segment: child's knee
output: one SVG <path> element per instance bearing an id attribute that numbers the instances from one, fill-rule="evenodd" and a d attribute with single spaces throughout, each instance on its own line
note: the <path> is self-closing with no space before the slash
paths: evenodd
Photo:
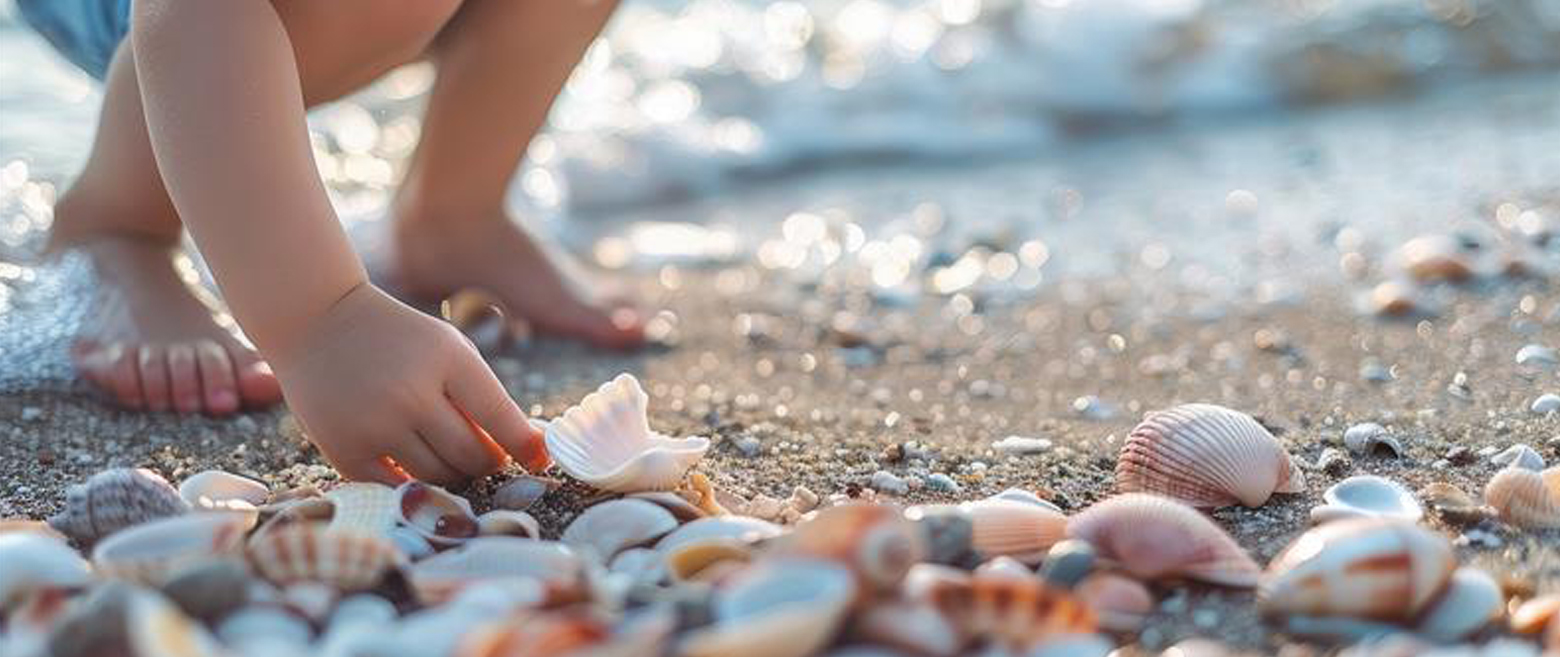
<path id="1" fill-rule="evenodd" d="M 405 55 L 408 60 L 421 56 L 438 34 L 460 8 L 465 0 L 395 0 L 383 3 L 381 11 L 385 12 L 398 23 L 394 31 L 404 38 L 399 39 L 406 47 Z"/>

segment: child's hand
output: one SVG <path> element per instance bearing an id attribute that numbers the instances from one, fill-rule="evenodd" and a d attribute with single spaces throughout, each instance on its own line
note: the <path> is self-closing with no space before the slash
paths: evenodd
<path id="1" fill-rule="evenodd" d="M 411 309 L 367 283 L 357 286 L 283 348 L 268 354 L 288 403 L 324 456 L 347 478 L 395 483 L 410 475 L 432 482 L 458 481 L 491 473 L 502 467 L 507 453 L 532 470 L 547 466 L 544 443 L 468 340 L 452 326 Z"/>

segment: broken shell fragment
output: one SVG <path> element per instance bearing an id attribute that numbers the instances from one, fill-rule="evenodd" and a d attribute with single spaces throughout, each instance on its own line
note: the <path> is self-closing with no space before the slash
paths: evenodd
<path id="1" fill-rule="evenodd" d="M 1393 481 L 1373 475 L 1361 475 L 1348 478 L 1329 488 L 1324 494 L 1326 504 L 1313 508 L 1310 513 L 1312 522 L 1319 523 L 1353 517 L 1382 517 L 1398 519 L 1408 522 L 1417 522 L 1423 517 L 1423 510 L 1410 491 Z"/>
<path id="2" fill-rule="evenodd" d="M 1196 507 L 1221 507 L 1239 503 L 1249 507 L 1261 506 L 1273 493 L 1303 491 L 1304 479 L 1274 435 L 1247 414 L 1213 404 L 1186 404 L 1148 414 L 1123 444 L 1114 475 L 1117 492 L 1146 492 L 1166 496 Z"/>
<path id="3" fill-rule="evenodd" d="M 254 525 L 254 515 L 236 512 L 215 511 L 169 517 L 134 526 L 117 533 L 98 543 L 92 553 L 92 562 L 99 575 L 156 586 L 186 568 L 208 562 L 241 558 L 245 533 Z"/>
<path id="4" fill-rule="evenodd" d="M 400 564 L 403 559 L 399 550 L 386 538 L 376 535 L 329 529 L 323 524 L 298 524 L 258 537 L 248 546 L 248 560 L 256 572 L 272 583 L 283 586 L 301 582 L 320 582 L 341 591 L 354 591 L 366 589 L 377 583 L 388 570 Z"/>
<path id="5" fill-rule="evenodd" d="M 546 445 L 552 457 L 566 473 L 594 487 L 624 493 L 675 488 L 689 469 L 700 460 L 711 444 L 703 437 L 675 439 L 652 432 L 648 425 L 647 407 L 648 398 L 633 375 L 622 374 L 602 386 L 548 425 L 545 434 Z"/>
<path id="6" fill-rule="evenodd" d="M 142 468 L 116 468 L 97 473 L 84 482 L 67 488 L 64 510 L 49 519 L 49 524 L 81 545 L 90 546 L 98 540 L 121 529 L 156 519 L 182 514 L 189 510 L 189 505 L 165 479 L 151 470 Z"/>
<path id="7" fill-rule="evenodd" d="M 249 478 L 219 470 L 209 470 L 195 474 L 181 482 L 177 490 L 180 496 L 193 508 L 206 509 L 225 509 L 236 503 L 254 506 L 264 505 L 271 493 L 264 483 Z"/>
<path id="8" fill-rule="evenodd" d="M 1132 493 L 1113 497 L 1094 505 L 1068 520 L 1068 535 L 1092 544 L 1101 559 L 1112 561 L 1135 576 L 1145 579 L 1182 577 L 1233 587 L 1251 587 L 1257 584 L 1261 569 L 1224 530 L 1193 508 L 1171 499 L 1152 495 Z"/>
<path id="9" fill-rule="evenodd" d="M 1484 499 L 1502 520 L 1521 529 L 1546 529 L 1560 527 L 1560 502 L 1555 491 L 1555 485 L 1560 477 L 1560 470 L 1550 468 L 1540 473 L 1521 468 L 1505 468 L 1496 473 L 1484 490 Z"/>
<path id="10" fill-rule="evenodd" d="M 331 503 L 330 530 L 352 532 L 374 535 L 383 535 L 402 520 L 402 498 L 397 489 L 380 484 L 367 482 L 349 482 L 336 487 L 325 493 L 324 498 Z"/>
<path id="11" fill-rule="evenodd" d="M 1373 423 L 1363 423 L 1350 426 L 1343 435 L 1343 441 L 1348 450 L 1357 455 L 1381 456 L 1391 458 L 1399 458 L 1405 453 L 1400 441 L 1379 424 Z"/>
<path id="12" fill-rule="evenodd" d="M 677 653 L 685 657 L 722 657 L 733 655 L 752 657 L 798 657 L 814 654 L 830 642 L 837 632 L 856 593 L 853 576 L 848 569 L 830 562 L 805 559 L 775 559 L 744 569 L 726 581 L 716 590 L 712 605 L 713 624 L 694 630 L 684 636 Z"/>
<path id="13" fill-rule="evenodd" d="M 477 518 L 479 535 L 485 536 L 504 535 L 536 539 L 541 538 L 540 524 L 533 516 L 523 511 L 504 509 L 496 509 L 483 514 Z"/>
<path id="14" fill-rule="evenodd" d="M 561 538 L 564 543 L 577 550 L 594 554 L 604 563 L 626 548 L 645 544 L 655 540 L 677 528 L 678 520 L 663 507 L 647 501 L 636 499 L 618 499 L 591 506 L 577 516 L 565 529 Z"/>
<path id="15" fill-rule="evenodd" d="M 708 515 L 703 509 L 676 492 L 670 491 L 648 491 L 628 495 L 627 499 L 639 499 L 654 503 L 661 506 L 670 512 L 681 522 L 686 522 L 702 518 Z"/>
<path id="16" fill-rule="evenodd" d="M 479 530 L 477 520 L 468 501 L 441 488 L 421 482 L 409 481 L 396 489 L 401 522 L 421 534 L 435 545 L 449 546 L 476 537 Z"/>
<path id="17" fill-rule="evenodd" d="M 972 524 L 972 546 L 982 554 L 991 556 L 1006 555 L 1032 565 L 1041 561 L 1051 546 L 1066 537 L 1067 518 L 1062 513 L 1046 506 L 999 498 L 989 498 L 963 504 L 958 507 L 969 516 Z"/>
<path id="18" fill-rule="evenodd" d="M 1450 543 L 1437 533 L 1398 519 L 1363 518 L 1326 523 L 1304 533 L 1281 552 L 1269 565 L 1259 592 L 1259 606 L 1268 613 L 1394 621 L 1409 620 L 1421 612 L 1443 589 L 1456 566 Z"/>
<path id="19" fill-rule="evenodd" d="M 1429 508 L 1433 510 L 1448 522 L 1466 524 L 1480 521 L 1490 516 L 1490 511 L 1472 497 L 1455 486 L 1442 482 L 1437 482 L 1428 485 L 1419 491 L 1419 496 Z"/>
<path id="20" fill-rule="evenodd" d="M 563 482 L 553 479 L 531 475 L 520 475 L 501 485 L 493 494 L 492 503 L 496 508 L 523 511 L 527 509 L 547 494 L 561 486 Z"/>

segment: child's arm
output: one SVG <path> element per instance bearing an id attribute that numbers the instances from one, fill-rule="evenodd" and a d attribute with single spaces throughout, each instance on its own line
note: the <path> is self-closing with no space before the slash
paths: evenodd
<path id="1" fill-rule="evenodd" d="M 489 473 L 503 460 L 499 446 L 471 431 L 451 400 L 530 467 L 545 458 L 533 429 L 470 345 L 451 327 L 402 305 L 371 286 L 332 209 L 311 156 L 298 64 L 281 20 L 267 0 L 137 0 L 130 41 L 156 161 L 175 206 L 209 264 L 237 320 L 275 368 L 288 401 L 326 457 L 351 478 L 393 480 L 401 476 L 382 460 L 388 455 L 413 474 L 426 479 L 444 480 Z"/>

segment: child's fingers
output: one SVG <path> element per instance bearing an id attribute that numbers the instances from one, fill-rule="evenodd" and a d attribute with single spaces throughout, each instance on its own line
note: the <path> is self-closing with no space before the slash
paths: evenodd
<path id="1" fill-rule="evenodd" d="M 333 465 L 345 480 L 375 482 L 392 486 L 398 485 L 410 479 L 408 474 L 396 466 L 386 457 L 373 455 L 353 456 L 342 456 L 334 455 L 322 447 L 321 451 L 327 461 Z"/>
<path id="2" fill-rule="evenodd" d="M 539 472 L 547 467 L 550 462 L 541 436 L 527 421 L 525 416 L 483 361 L 473 358 L 465 362 L 447 384 L 447 394 L 454 403 L 472 422 L 480 427 L 517 462 L 528 471 Z"/>
<path id="3" fill-rule="evenodd" d="M 468 478 L 457 469 L 444 460 L 421 435 L 413 434 L 395 445 L 392 457 L 400 467 L 418 479 L 439 484 L 444 484 L 462 481 Z"/>
<path id="4" fill-rule="evenodd" d="M 485 431 L 470 422 L 447 400 L 440 400 L 436 408 L 428 409 L 421 420 L 418 432 L 425 440 L 446 462 L 472 477 L 479 477 L 489 474 L 501 468 L 507 457 L 501 447 L 495 443 Z"/>

